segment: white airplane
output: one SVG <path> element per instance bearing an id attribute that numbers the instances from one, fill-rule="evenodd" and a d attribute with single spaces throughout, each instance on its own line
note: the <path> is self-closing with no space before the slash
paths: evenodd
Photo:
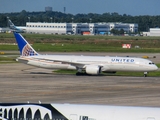
<path id="1" fill-rule="evenodd" d="M 7 16 L 8 22 L 8 24 L 10 29 L 19 33 L 24 33 L 26 31 L 26 27 L 24 26 L 15 26 L 9 18 Z"/>
<path id="2" fill-rule="evenodd" d="M 20 120 L 160 120 L 160 108 L 158 107 L 140 107 L 122 106 L 117 106 L 97 105 L 90 105 L 67 104 L 43 104 L 25 103 L 27 104 L 21 103 L 1 103 L 0 106 L 0 118 L 3 120 L 15 120 L 13 119 Z"/>
<path id="3" fill-rule="evenodd" d="M 110 72 L 114 73 L 117 71 L 125 71 L 140 72 L 144 72 L 144 76 L 146 77 L 147 76 L 147 72 L 154 71 L 156 71 L 158 68 L 153 62 L 147 59 L 130 57 L 122 57 L 98 56 L 87 56 L 79 55 L 81 56 L 71 55 L 41 55 L 37 53 L 23 37 L 20 33 L 18 33 L 14 32 L 14 35 L 18 44 L 21 56 L 17 58 L 17 62 L 18 61 L 31 65 L 44 68 L 51 69 L 67 69 L 78 70 L 77 75 L 80 73 L 84 72 L 84 73 L 92 75 L 98 75 L 102 72 Z"/>

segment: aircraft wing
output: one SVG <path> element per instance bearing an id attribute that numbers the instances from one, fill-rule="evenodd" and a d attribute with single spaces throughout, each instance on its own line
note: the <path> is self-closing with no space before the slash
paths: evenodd
<path id="1" fill-rule="evenodd" d="M 76 67 L 80 68 L 84 68 L 86 64 L 83 64 L 81 63 L 68 61 L 58 60 L 44 59 L 39 59 L 42 60 L 47 60 L 55 62 L 61 62 L 63 64 L 69 64 Z"/>
<path id="2" fill-rule="evenodd" d="M 84 69 L 86 66 L 87 65 L 95 65 L 101 67 L 103 67 L 103 65 L 100 65 L 96 63 L 87 64 L 75 62 L 73 61 L 67 61 L 59 60 L 55 60 L 43 58 L 37 58 L 25 59 L 25 57 L 19 57 L 18 60 L 19 61 L 23 63 L 27 63 L 28 61 L 36 59 L 34 60 L 38 61 L 36 60 L 40 61 L 44 61 L 42 62 L 46 61 L 55 62 L 60 62 L 62 64 L 69 64 L 76 67 L 76 68 L 80 68 Z"/>
<path id="3" fill-rule="evenodd" d="M 67 61 L 59 60 L 54 60 L 42 58 L 29 58 L 23 57 L 19 57 L 15 60 L 26 64 L 31 60 L 35 60 L 34 59 L 37 61 L 45 61 L 56 62 L 60 62 L 62 64 L 69 64 L 73 66 L 75 66 L 79 68 L 85 68 L 83 67 L 87 64 L 85 64 L 74 62 Z"/>
<path id="4" fill-rule="evenodd" d="M 69 64 L 78 68 L 85 68 L 86 65 L 93 65 L 91 64 L 95 65 L 100 66 L 98 67 L 103 67 L 103 65 L 100 65 L 96 63 L 96 65 L 95 63 L 87 64 L 77 62 L 71 61 L 55 60 L 48 59 L 44 58 L 41 59 L 37 58 L 40 60 L 46 60 L 56 62 L 61 62 L 63 64 Z"/>

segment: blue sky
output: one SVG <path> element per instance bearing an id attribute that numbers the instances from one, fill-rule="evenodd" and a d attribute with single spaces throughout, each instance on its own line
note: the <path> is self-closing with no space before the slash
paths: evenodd
<path id="1" fill-rule="evenodd" d="M 160 15 L 160 0 L 0 0 L 0 13 L 20 12 L 23 10 L 30 11 L 28 12 L 37 11 L 44 11 L 45 9 L 45 7 L 49 6 L 53 8 L 53 11 L 58 11 L 63 12 L 63 8 L 66 7 L 66 13 L 76 14 L 81 13 L 96 13 L 100 14 L 104 13 L 109 12 L 111 13 L 116 12 L 120 14 L 126 14 L 135 16 L 136 15 Z"/>

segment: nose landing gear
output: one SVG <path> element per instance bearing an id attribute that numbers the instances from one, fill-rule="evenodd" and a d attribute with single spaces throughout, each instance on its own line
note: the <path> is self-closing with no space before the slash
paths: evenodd
<path id="1" fill-rule="evenodd" d="M 144 72 L 144 77 L 147 77 L 148 72 Z"/>

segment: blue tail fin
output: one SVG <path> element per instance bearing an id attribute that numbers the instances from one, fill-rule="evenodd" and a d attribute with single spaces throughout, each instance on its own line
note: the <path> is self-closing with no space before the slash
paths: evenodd
<path id="1" fill-rule="evenodd" d="M 38 55 L 38 54 L 30 45 L 24 38 L 20 33 L 18 33 L 14 32 L 14 35 L 16 39 L 20 52 L 22 56 L 33 56 Z"/>

